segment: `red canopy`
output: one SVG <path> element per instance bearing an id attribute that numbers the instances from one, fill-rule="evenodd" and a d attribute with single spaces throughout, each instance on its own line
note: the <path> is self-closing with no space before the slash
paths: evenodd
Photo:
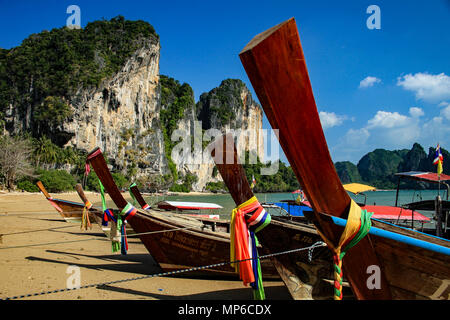
<path id="1" fill-rule="evenodd" d="M 378 205 L 368 205 L 360 207 L 370 212 L 373 212 L 372 218 L 384 220 L 411 220 L 423 222 L 429 222 L 430 218 L 427 217 L 420 213 L 416 211 L 401 208 L 401 207 L 386 206 Z"/>
<path id="2" fill-rule="evenodd" d="M 404 172 L 395 174 L 398 176 L 416 180 L 424 181 L 428 182 L 437 183 L 440 181 L 443 181 L 450 180 L 450 176 L 445 174 L 440 174 L 439 178 L 437 173 L 429 172 L 425 172 L 412 171 L 408 172 Z"/>
<path id="3" fill-rule="evenodd" d="M 410 220 L 414 219 L 414 221 L 419 221 L 425 223 L 430 221 L 430 219 L 419 212 L 407 209 L 404 209 L 400 207 L 387 206 L 377 205 L 367 205 L 365 206 L 361 206 L 361 208 L 369 212 L 373 212 L 372 218 L 376 219 L 385 220 Z M 307 201 L 303 201 L 302 204 L 311 207 L 310 203 Z"/>

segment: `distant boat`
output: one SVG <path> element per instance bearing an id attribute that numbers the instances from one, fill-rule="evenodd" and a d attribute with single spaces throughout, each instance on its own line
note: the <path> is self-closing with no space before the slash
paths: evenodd
<path id="1" fill-rule="evenodd" d="M 101 208 L 94 207 L 87 199 L 81 187 L 81 185 L 77 185 L 76 188 L 78 194 L 83 201 L 83 203 L 60 199 L 52 197 L 48 192 L 40 180 L 36 184 L 40 190 L 53 207 L 56 209 L 65 220 L 66 222 L 75 223 L 81 223 L 84 210 L 88 209 L 88 215 L 91 223 L 94 222 L 100 227 L 107 237 L 109 237 L 110 227 L 102 226 L 102 217 L 101 219 L 103 213 Z"/>
<path id="2" fill-rule="evenodd" d="M 262 203 L 262 206 L 268 210 L 272 215 L 272 212 L 279 215 L 287 215 L 295 217 L 305 217 L 304 212 L 306 211 L 310 212 L 312 210 L 310 206 L 300 203 L 300 204 L 293 200 L 282 200 L 278 202 L 268 203 Z"/>
<path id="3" fill-rule="evenodd" d="M 423 230 L 424 226 L 422 224 L 430 222 L 430 219 L 422 214 L 413 210 L 402 207 L 382 205 L 367 205 L 367 197 L 365 192 L 370 191 L 376 191 L 375 187 L 363 184 L 357 183 L 351 183 L 349 184 L 344 184 L 343 186 L 345 190 L 354 194 L 355 195 L 363 195 L 365 198 L 364 203 L 357 202 L 359 206 L 363 209 L 373 213 L 372 218 L 381 220 L 405 226 L 409 226 L 414 227 L 414 222 L 418 222 L 422 223 L 421 229 Z"/>
<path id="4" fill-rule="evenodd" d="M 211 210 L 216 210 L 224 208 L 216 203 L 197 202 L 173 201 L 161 201 L 155 204 L 160 209 L 169 211 L 182 212 L 190 216 L 200 217 L 207 218 L 216 219 L 220 219 L 220 215 L 216 214 L 193 213 L 194 211 Z"/>
<path id="5" fill-rule="evenodd" d="M 450 201 L 448 200 L 450 187 L 447 182 L 450 181 L 450 176 L 445 174 L 438 175 L 437 173 L 429 172 L 409 171 L 411 172 L 405 172 L 397 173 L 398 181 L 396 195 L 395 206 L 411 210 L 431 211 L 435 213 L 434 218 L 437 227 L 425 229 L 424 232 L 440 236 L 438 237 L 450 238 Z M 439 190 L 443 187 L 446 191 L 446 196 L 443 200 L 438 191 L 435 199 L 422 200 L 422 198 L 418 201 L 414 201 L 410 203 L 400 205 L 398 202 L 400 189 L 400 183 L 402 179 L 406 179 L 424 182 L 430 184 L 437 184 Z"/>

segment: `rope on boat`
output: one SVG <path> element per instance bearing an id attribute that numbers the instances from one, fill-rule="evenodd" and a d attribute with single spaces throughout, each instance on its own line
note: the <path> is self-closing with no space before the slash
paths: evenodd
<path id="1" fill-rule="evenodd" d="M 368 234 L 371 227 L 371 219 L 372 213 L 362 209 L 358 206 L 354 200 L 351 200 L 351 203 L 347 220 L 344 230 L 340 237 L 338 245 L 334 245 L 318 228 L 317 231 L 322 238 L 333 253 L 334 275 L 335 279 L 334 284 L 334 300 L 342 300 L 343 295 L 342 294 L 343 274 L 342 269 L 342 260 L 349 249 L 353 247 Z"/>
<path id="2" fill-rule="evenodd" d="M 270 254 L 260 256 L 257 258 L 251 258 L 239 260 L 225 262 L 202 266 L 166 272 L 131 278 L 116 280 L 100 283 L 91 284 L 78 287 L 58 289 L 49 291 L 45 291 L 29 294 L 20 295 L 16 296 L 8 297 L 0 299 L 1 300 L 8 300 L 21 299 L 29 297 L 38 296 L 69 291 L 89 288 L 106 286 L 108 285 L 133 281 L 157 277 L 168 276 L 183 273 L 214 268 L 237 263 L 244 262 L 250 260 L 257 259 L 259 260 L 281 255 L 293 253 L 307 250 L 311 250 L 315 248 L 320 247 L 327 246 L 324 242 L 319 241 L 308 247 L 298 248 Z"/>
<path id="3" fill-rule="evenodd" d="M 74 225 L 65 226 L 48 228 L 44 229 L 39 229 L 29 230 L 25 231 L 8 233 L 0 234 L 0 236 L 14 235 L 30 233 L 37 232 L 45 231 L 49 231 L 53 230 L 60 229 L 68 228 L 77 226 L 79 226 L 74 224 Z"/>
<path id="4" fill-rule="evenodd" d="M 61 244 L 77 242 L 89 241 L 96 240 L 106 241 L 110 241 L 109 239 L 101 238 L 89 238 L 87 239 L 72 240 L 56 242 L 42 243 L 17 246 L 0 247 L 0 250 L 7 249 L 11 249 L 22 248 L 47 245 Z M 167 232 L 171 232 L 195 228 L 196 227 L 184 227 L 182 228 L 177 228 L 165 230 L 153 231 L 140 233 L 136 233 L 128 235 L 128 237 L 132 237 L 144 235 L 154 234 Z"/>
<path id="5" fill-rule="evenodd" d="M 5 217 L 9 217 L 26 216 L 31 215 L 35 216 L 42 215 L 55 215 L 56 213 L 57 218 L 61 216 L 57 213 L 59 212 L 51 211 L 5 211 L 1 211 L 0 214 L 0 218 Z M 65 211 L 66 214 L 79 213 L 79 211 Z"/>

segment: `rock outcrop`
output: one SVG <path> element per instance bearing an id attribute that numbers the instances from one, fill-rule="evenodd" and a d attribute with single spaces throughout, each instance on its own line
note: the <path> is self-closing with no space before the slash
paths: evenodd
<path id="1" fill-rule="evenodd" d="M 135 169 L 138 176 L 156 173 L 162 174 L 167 171 L 167 167 L 159 118 L 160 111 L 159 96 L 159 63 L 160 47 L 159 42 L 154 39 L 146 42 L 144 46 L 136 51 L 126 63 L 121 70 L 110 79 L 103 82 L 100 87 L 93 90 L 87 90 L 81 89 L 73 98 L 70 104 L 73 109 L 73 115 L 70 120 L 63 124 L 63 131 L 72 134 L 72 138 L 65 145 L 72 146 L 79 149 L 90 150 L 98 145 L 108 157 L 115 168 L 121 170 L 130 170 Z"/>
<path id="2" fill-rule="evenodd" d="M 252 151 L 263 160 L 262 111 L 242 81 L 231 79 L 224 80 L 219 87 L 201 95 L 200 101 L 196 105 L 192 88 L 173 79 L 159 74 L 160 44 L 159 37 L 151 25 L 143 21 L 127 21 L 121 16 L 109 20 L 91 22 L 83 30 L 71 30 L 65 27 L 30 36 L 19 47 L 8 50 L 0 49 L 0 117 L 0 125 L 11 135 L 27 132 L 36 138 L 46 135 L 57 146 L 89 151 L 99 146 L 107 158 L 114 171 L 120 171 L 131 180 L 152 181 L 153 177 L 162 177 L 162 184 L 186 182 L 186 176 L 190 182 L 195 181 L 189 187 L 199 191 L 203 190 L 208 182 L 217 181 L 221 176 L 213 176 L 214 165 L 206 148 L 205 136 L 213 131 L 221 133 L 233 130 L 237 133 L 238 147 L 242 150 Z"/>
<path id="3" fill-rule="evenodd" d="M 178 169 L 182 175 L 189 173 L 196 175 L 198 179 L 192 186 L 194 190 L 199 191 L 203 190 L 207 183 L 221 180 L 220 175 L 213 176 L 214 164 L 210 155 L 211 148 L 207 146 L 216 136 L 230 132 L 235 135 L 237 148 L 241 153 L 249 151 L 259 157 L 259 161 L 263 161 L 264 151 L 262 128 L 263 111 L 259 105 L 253 100 L 250 92 L 243 82 L 237 79 L 226 79 L 217 87 L 208 92 L 201 95 L 199 101 L 196 105 L 196 111 L 194 115 L 194 108 L 189 109 L 184 118 L 179 122 L 178 127 L 180 131 L 178 135 L 183 137 L 183 132 L 192 138 L 185 141 L 183 150 L 189 149 L 187 152 L 178 152 L 179 148 L 175 148 L 171 156 Z"/>

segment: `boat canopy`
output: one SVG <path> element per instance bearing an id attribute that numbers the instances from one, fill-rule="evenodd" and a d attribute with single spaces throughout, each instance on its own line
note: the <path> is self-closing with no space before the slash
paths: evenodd
<path id="1" fill-rule="evenodd" d="M 193 202 L 171 201 L 161 201 L 157 203 L 158 208 L 168 210 L 203 210 L 207 209 L 211 210 L 216 209 L 220 209 L 224 207 L 214 203 L 197 202 Z"/>
<path id="2" fill-rule="evenodd" d="M 410 221 L 412 220 L 421 222 L 426 223 L 430 221 L 430 219 L 424 215 L 416 211 L 399 207 L 386 206 L 380 205 L 362 205 L 361 208 L 368 211 L 373 213 L 371 218 L 383 220 L 405 220 Z M 301 204 L 311 207 L 310 203 L 307 201 L 305 201 Z"/>
<path id="3" fill-rule="evenodd" d="M 370 191 L 375 191 L 376 189 L 376 188 L 371 186 L 358 183 L 350 183 L 348 184 L 344 184 L 343 186 L 345 190 L 353 193 L 356 194 L 363 192 Z"/>
<path id="4" fill-rule="evenodd" d="M 439 183 L 439 181 L 446 181 L 450 180 L 450 176 L 445 174 L 440 174 L 440 178 L 437 173 L 429 172 L 410 171 L 408 172 L 396 173 L 397 176 L 416 180 L 429 182 L 432 183 Z"/>
<path id="5" fill-rule="evenodd" d="M 405 220 L 410 221 L 412 220 L 421 222 L 426 223 L 430 221 L 430 218 L 427 217 L 419 212 L 399 207 L 386 206 L 378 205 L 367 205 L 360 207 L 363 209 L 373 213 L 372 218 L 376 219 L 385 220 Z"/>

